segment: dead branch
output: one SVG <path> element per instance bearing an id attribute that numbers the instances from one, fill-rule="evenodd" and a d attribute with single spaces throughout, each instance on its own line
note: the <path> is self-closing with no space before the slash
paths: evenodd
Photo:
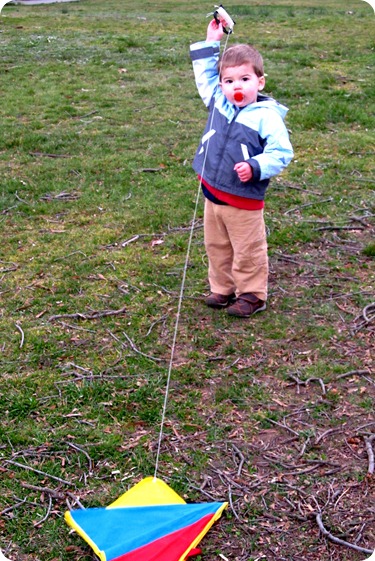
<path id="1" fill-rule="evenodd" d="M 78 497 L 76 497 L 73 493 L 69 492 L 67 492 L 67 495 L 74 500 L 73 507 L 75 503 L 76 504 L 78 505 L 80 509 L 85 510 L 85 508 L 80 501 Z"/>
<path id="2" fill-rule="evenodd" d="M 53 262 L 57 262 L 68 258 L 72 256 L 77 254 L 81 254 L 85 259 L 87 259 L 87 255 L 83 252 L 79 250 L 75 251 L 74 251 L 64 256 L 60 257 L 54 259 Z"/>
<path id="3" fill-rule="evenodd" d="M 50 495 L 54 498 L 62 500 L 65 499 L 65 494 L 59 492 L 51 488 L 38 486 L 26 483 L 27 482 L 21 482 L 22 487 L 27 489 L 36 491 Z"/>
<path id="4" fill-rule="evenodd" d="M 315 228 L 315 231 L 352 231 L 363 230 L 366 228 L 362 226 L 326 226 L 324 227 Z"/>
<path id="5" fill-rule="evenodd" d="M 115 242 L 102 247 L 102 249 L 113 249 L 119 247 L 124 247 L 142 238 L 147 237 L 162 236 L 165 234 L 157 234 L 150 232 L 152 233 L 140 234 L 136 234 L 130 238 L 125 240 L 122 242 Z"/>
<path id="6" fill-rule="evenodd" d="M 18 269 L 18 265 L 12 262 L 8 262 L 2 261 L 0 259 L 0 264 L 6 265 L 10 265 L 10 267 L 4 268 L 0 267 L 0 272 L 3 273 L 14 271 Z"/>
<path id="7" fill-rule="evenodd" d="M 98 319 L 104 317 L 114 316 L 124 314 L 126 313 L 126 306 L 118 310 L 111 310 L 95 311 L 83 314 L 83 313 L 64 314 L 54 315 L 47 320 L 51 322 L 64 318 L 86 320 L 93 320 Z"/>
<path id="8" fill-rule="evenodd" d="M 162 359 L 148 355 L 139 350 L 135 345 L 128 335 L 124 332 L 123 333 L 123 334 L 129 343 L 133 351 L 141 355 L 154 361 L 160 362 L 163 360 Z"/>
<path id="9" fill-rule="evenodd" d="M 145 338 L 150 334 L 155 325 L 156 325 L 159 323 L 165 323 L 166 319 L 168 318 L 168 314 L 164 314 L 158 319 L 153 322 L 150 326 L 145 336 L 143 337 Z"/>
<path id="10" fill-rule="evenodd" d="M 85 450 L 74 444 L 69 442 L 66 442 L 67 445 L 76 451 L 77 451 L 85 455 L 88 461 L 89 467 L 89 474 L 92 474 L 92 470 L 93 466 L 92 460 L 88 453 Z"/>
<path id="11" fill-rule="evenodd" d="M 286 430 L 292 434 L 299 437 L 299 433 L 296 431 L 295 431 L 288 426 L 284 423 L 280 423 L 269 418 L 267 418 L 267 421 L 282 428 Z"/>
<path id="12" fill-rule="evenodd" d="M 20 343 L 19 348 L 22 349 L 24 342 L 24 332 L 21 327 L 17 322 L 15 325 L 17 329 L 20 333 L 21 335 L 21 339 Z"/>
<path id="13" fill-rule="evenodd" d="M 234 509 L 232 497 L 232 492 L 231 487 L 229 484 L 228 490 L 228 494 L 230 507 L 235 517 L 238 521 L 241 521 L 240 518 L 237 513 L 235 509 Z"/>
<path id="14" fill-rule="evenodd" d="M 375 302 L 373 302 L 364 307 L 363 311 L 362 309 L 362 314 L 356 317 L 354 321 L 354 322 L 358 322 L 357 326 L 352 330 L 353 333 L 357 333 L 359 331 L 363 328 L 366 327 L 375 320 Z"/>
<path id="15" fill-rule="evenodd" d="M 284 212 L 284 215 L 288 215 L 288 214 L 301 209 L 313 206 L 327 202 L 332 202 L 333 200 L 333 198 L 332 197 L 328 197 L 328 198 L 316 201 L 316 202 L 309 203 L 298 206 L 288 210 L 289 211 Z"/>
<path id="16" fill-rule="evenodd" d="M 63 327 L 68 329 L 72 329 L 78 331 L 83 331 L 89 333 L 95 333 L 95 331 L 91 329 L 84 328 L 77 325 L 72 325 L 62 321 L 58 321 L 59 324 Z"/>
<path id="17" fill-rule="evenodd" d="M 151 356 L 144 353 L 138 349 L 128 335 L 124 332 L 123 333 L 123 334 L 129 343 L 133 351 L 140 355 L 153 361 L 160 362 L 162 362 L 163 359 L 156 357 Z M 108 331 L 112 338 L 113 338 L 118 342 L 126 349 L 126 345 L 115 335 L 110 331 Z"/>
<path id="18" fill-rule="evenodd" d="M 375 421 L 370 421 L 372 422 L 367 423 L 363 425 L 362 425 L 356 429 L 357 434 L 364 429 L 369 427 L 375 425 Z"/>
<path id="19" fill-rule="evenodd" d="M 131 238 L 121 243 L 121 247 L 124 247 L 128 245 L 133 242 L 137 241 L 140 237 L 140 235 L 136 235 Z"/>
<path id="20" fill-rule="evenodd" d="M 73 201 L 79 199 L 79 194 L 73 191 L 74 192 L 67 192 L 63 191 L 55 195 L 53 194 L 47 194 L 41 197 L 40 200 L 48 201 L 49 202 L 54 200 L 69 201 Z"/>
<path id="21" fill-rule="evenodd" d="M 312 194 L 319 196 L 323 195 L 322 194 L 321 192 L 315 191 L 298 186 L 292 184 L 287 182 L 283 182 L 283 184 L 279 186 L 281 187 L 285 187 L 284 186 L 288 188 L 304 192 Z"/>
<path id="22" fill-rule="evenodd" d="M 49 495 L 49 502 L 47 511 L 44 517 L 39 521 L 34 523 L 33 525 L 34 527 L 38 527 L 42 525 L 48 518 L 51 512 L 52 508 L 52 497 L 53 496 Z"/>
<path id="23" fill-rule="evenodd" d="M 202 220 L 198 219 L 194 222 L 195 223 L 191 222 L 191 225 L 186 227 L 182 226 L 178 227 L 172 227 L 168 226 L 168 232 L 178 232 L 189 231 L 198 229 L 203 228 L 203 224 Z"/>
<path id="24" fill-rule="evenodd" d="M 29 152 L 29 156 L 30 155 L 34 157 L 39 157 L 58 158 L 69 158 L 72 156 L 68 155 L 61 154 L 45 153 L 37 151 L 33 152 Z"/>
<path id="25" fill-rule="evenodd" d="M 238 468 L 237 472 L 237 476 L 238 478 L 241 474 L 242 470 L 245 460 L 244 456 L 240 450 L 233 444 L 232 445 L 233 451 L 237 454 L 240 459 L 239 467 Z"/>
<path id="26" fill-rule="evenodd" d="M 17 208 L 18 205 L 14 205 L 12 206 L 7 208 L 1 211 L 1 214 L 4 215 L 6 214 L 11 210 L 15 208 Z"/>
<path id="27" fill-rule="evenodd" d="M 373 302 L 365 307 L 362 312 L 362 314 L 366 322 L 369 323 L 373 320 L 375 319 L 375 302 Z M 374 316 L 373 314 L 370 318 L 367 314 L 369 312 L 374 312 Z"/>
<path id="28" fill-rule="evenodd" d="M 155 173 L 159 172 L 164 171 L 164 169 L 163 167 L 159 167 L 157 168 L 143 168 L 139 171 L 146 173 Z"/>
<path id="29" fill-rule="evenodd" d="M 373 550 L 361 547 L 336 537 L 325 528 L 322 521 L 321 513 L 316 513 L 315 519 L 322 534 L 328 539 L 334 543 L 348 547 L 362 553 L 371 554 L 373 553 Z"/>
<path id="30" fill-rule="evenodd" d="M 318 437 L 315 440 L 315 446 L 319 444 L 320 441 L 324 439 L 327 435 L 338 432 L 340 432 L 343 430 L 340 428 L 331 428 L 333 429 L 329 429 L 323 433 Z"/>
<path id="31" fill-rule="evenodd" d="M 73 486 L 72 482 L 63 479 L 49 474 L 31 467 L 24 464 L 19 463 L 12 460 L 5 460 L 4 459 L 5 463 L 13 465 L 21 468 L 47 477 L 69 486 Z"/>
<path id="32" fill-rule="evenodd" d="M 278 259 L 283 260 L 288 262 L 293 263 L 297 265 L 301 265 L 301 262 L 287 254 L 283 254 L 280 252 L 276 251 L 275 254 L 276 255 Z"/>
<path id="33" fill-rule="evenodd" d="M 375 179 L 370 178 L 366 177 L 356 177 L 354 176 L 353 178 L 355 181 L 369 183 L 375 183 Z"/>
<path id="34" fill-rule="evenodd" d="M 353 215 L 353 216 L 350 217 L 350 220 L 355 222 L 359 222 L 361 224 L 366 228 L 370 227 L 369 226 L 368 222 L 365 221 L 365 218 L 369 218 L 369 216 L 361 217 Z"/>
<path id="35" fill-rule="evenodd" d="M 375 438 L 375 434 L 368 437 L 364 435 L 364 439 L 366 450 L 368 457 L 368 475 L 373 475 L 374 473 L 375 465 L 375 461 L 374 452 L 372 446 L 372 442 Z"/>
<path id="36" fill-rule="evenodd" d="M 2 516 L 13 510 L 26 503 L 28 501 L 25 499 L 23 499 L 11 506 L 7 507 L 1 511 L 0 512 L 0 516 Z"/>
<path id="37" fill-rule="evenodd" d="M 367 370 L 353 370 L 348 372 L 337 376 L 336 378 L 337 380 L 340 379 L 347 377 L 356 376 L 364 376 L 371 373 Z"/>
<path id="38" fill-rule="evenodd" d="M 311 377 L 308 379 L 304 381 L 299 379 L 298 377 L 293 375 L 294 374 L 289 374 L 287 375 L 297 383 L 298 392 L 299 394 L 299 386 L 302 385 L 306 386 L 311 382 L 315 382 L 313 381 L 319 382 L 320 385 L 322 389 L 322 394 L 326 396 L 326 390 L 325 385 L 322 379 L 320 378 L 315 377 Z"/>

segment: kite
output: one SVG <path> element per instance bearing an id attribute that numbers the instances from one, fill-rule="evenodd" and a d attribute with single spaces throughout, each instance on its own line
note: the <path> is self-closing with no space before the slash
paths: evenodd
<path id="1" fill-rule="evenodd" d="M 189 557 L 202 553 L 196 547 L 201 540 L 228 505 L 228 502 L 199 503 L 186 503 L 177 493 L 161 480 L 155 477 L 146 477 L 107 507 L 73 510 L 65 513 L 65 520 L 91 547 L 101 561 L 184 561 Z"/>

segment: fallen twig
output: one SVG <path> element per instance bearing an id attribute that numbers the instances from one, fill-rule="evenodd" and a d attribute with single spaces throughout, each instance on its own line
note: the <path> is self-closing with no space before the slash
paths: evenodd
<path id="1" fill-rule="evenodd" d="M 168 317 L 168 314 L 164 314 L 158 319 L 153 322 L 150 326 L 145 336 L 143 337 L 145 338 L 150 334 L 155 325 L 156 325 L 159 323 L 164 323 Z"/>
<path id="2" fill-rule="evenodd" d="M 87 452 L 85 450 L 74 444 L 69 442 L 66 442 L 67 445 L 76 451 L 80 452 L 84 455 L 85 455 L 88 461 L 89 465 L 89 474 L 92 474 L 92 469 L 93 467 L 91 458 Z"/>
<path id="3" fill-rule="evenodd" d="M 327 435 L 338 432 L 340 432 L 343 430 L 340 428 L 333 428 L 327 430 L 318 437 L 315 440 L 315 441 L 314 445 L 318 445 L 320 441 L 324 439 Z"/>
<path id="4" fill-rule="evenodd" d="M 245 460 L 244 456 L 240 450 L 233 444 L 232 443 L 232 447 L 234 451 L 238 456 L 240 459 L 240 461 L 239 466 L 237 472 L 237 476 L 238 478 L 241 474 L 242 470 Z"/>
<path id="5" fill-rule="evenodd" d="M 368 457 L 368 475 L 373 475 L 374 473 L 375 465 L 375 461 L 374 452 L 372 446 L 372 442 L 375 438 L 375 434 L 368 437 L 364 435 L 364 439 L 366 450 Z"/>
<path id="6" fill-rule="evenodd" d="M 121 247 L 124 247 L 128 245 L 133 242 L 137 241 L 140 237 L 140 235 L 136 235 L 131 238 L 121 243 Z"/>
<path id="7" fill-rule="evenodd" d="M 229 503 L 232 511 L 235 517 L 238 521 L 241 521 L 239 516 L 234 508 L 233 504 L 232 495 L 231 487 L 229 484 L 228 491 Z"/>
<path id="8" fill-rule="evenodd" d="M 368 554 L 372 554 L 373 550 L 361 547 L 336 537 L 327 530 L 324 525 L 322 521 L 321 513 L 317 513 L 315 518 L 319 528 L 322 534 L 328 539 L 334 543 L 345 546 L 360 552 Z"/>
<path id="9" fill-rule="evenodd" d="M 33 152 L 29 152 L 29 156 L 30 155 L 34 157 L 39 157 L 58 158 L 69 158 L 72 156 L 68 155 L 61 154 L 45 153 L 37 151 Z"/>
<path id="10" fill-rule="evenodd" d="M 336 380 L 341 379 L 346 377 L 357 376 L 364 376 L 371 373 L 367 370 L 353 370 L 348 372 L 337 376 Z"/>
<path id="11" fill-rule="evenodd" d="M 366 327 L 375 320 L 375 302 L 373 302 L 369 304 L 362 310 L 362 314 L 356 317 L 354 321 L 355 322 L 356 322 L 361 319 L 358 324 L 353 331 L 353 333 L 355 333 L 359 331 L 364 327 Z"/>
<path id="12" fill-rule="evenodd" d="M 74 502 L 73 507 L 75 503 L 76 504 L 78 505 L 80 509 L 85 510 L 85 508 L 80 501 L 78 497 L 76 497 L 73 493 L 69 492 L 67 492 L 67 495 L 74 500 Z"/>
<path id="13" fill-rule="evenodd" d="M 366 322 L 368 323 L 375 319 L 375 302 L 373 302 L 365 307 L 362 312 L 362 314 Z M 374 316 L 373 314 L 370 318 L 367 314 L 369 313 L 367 312 L 374 312 Z"/>
<path id="14" fill-rule="evenodd" d="M 70 329 L 81 331 L 89 333 L 95 333 L 95 330 L 91 329 L 84 328 L 76 325 L 72 325 L 62 321 L 58 320 L 57 320 L 60 325 L 65 328 Z"/>
<path id="15" fill-rule="evenodd" d="M 143 168 L 140 170 L 141 172 L 150 173 L 155 173 L 160 172 L 165 170 L 165 168 L 163 167 L 160 167 L 156 168 Z"/>
<path id="16" fill-rule="evenodd" d="M 21 482 L 22 487 L 27 489 L 36 491 L 50 495 L 54 498 L 62 500 L 65 499 L 65 494 L 61 493 L 60 492 L 50 488 L 46 487 L 42 487 L 30 484 L 25 482 Z"/>
<path id="17" fill-rule="evenodd" d="M 160 358 L 151 356 L 144 353 L 138 349 L 128 335 L 124 332 L 123 333 L 123 334 L 129 343 L 133 351 L 140 355 L 150 359 L 154 361 L 160 362 L 163 360 Z"/>
<path id="18" fill-rule="evenodd" d="M 80 254 L 83 255 L 84 258 L 87 258 L 87 255 L 83 252 L 80 250 L 76 250 L 78 251 L 74 251 L 64 256 L 60 257 L 54 259 L 53 262 L 57 262 L 66 259 L 71 256 L 76 254 Z"/>
<path id="19" fill-rule="evenodd" d="M 47 194 L 40 197 L 40 200 L 47 201 L 59 200 L 66 201 L 71 201 L 76 200 L 79 198 L 79 194 L 75 192 L 64 192 L 64 191 L 57 194 Z"/>
<path id="20" fill-rule="evenodd" d="M 0 259 L 0 264 L 7 265 L 11 265 L 11 267 L 4 268 L 0 267 L 0 272 L 3 273 L 4 273 L 17 270 L 18 269 L 18 265 L 12 262 L 8 262 L 2 261 Z"/>
<path id="21" fill-rule="evenodd" d="M 370 227 L 369 226 L 369 225 L 365 220 L 365 218 L 368 218 L 368 216 L 361 217 L 353 215 L 353 216 L 350 217 L 350 220 L 353 221 L 359 222 L 361 224 L 366 228 Z"/>
<path id="22" fill-rule="evenodd" d="M 298 186 L 290 184 L 291 183 L 284 182 L 280 187 L 286 186 L 288 188 L 304 192 L 316 195 L 317 196 L 321 196 L 322 194 L 321 192 L 315 191 Z"/>
<path id="23" fill-rule="evenodd" d="M 284 215 L 288 215 L 288 214 L 298 210 L 319 204 L 321 204 L 327 202 L 332 202 L 334 198 L 330 197 L 329 198 L 323 199 L 315 202 L 309 203 L 302 205 L 293 208 L 288 210 L 289 211 L 284 212 Z"/>
<path id="24" fill-rule="evenodd" d="M 356 430 L 357 434 L 364 429 L 369 427 L 375 425 L 375 421 L 371 421 L 371 422 L 365 424 L 360 426 L 361 427 L 356 428 Z"/>
<path id="25" fill-rule="evenodd" d="M 129 343 L 133 351 L 140 355 L 153 361 L 160 362 L 162 362 L 163 359 L 156 357 L 151 356 L 144 353 L 138 349 L 128 335 L 124 332 L 123 333 L 123 334 Z M 115 335 L 110 331 L 109 332 L 112 338 L 113 338 L 118 342 L 126 349 L 126 345 Z"/>
<path id="26" fill-rule="evenodd" d="M 21 327 L 17 322 L 15 325 L 18 330 L 19 331 L 21 335 L 21 339 L 20 343 L 19 348 L 22 349 L 24 342 L 24 332 Z"/>
<path id="27" fill-rule="evenodd" d="M 36 469 L 31 467 L 24 464 L 19 463 L 12 460 L 3 460 L 7 463 L 21 468 L 47 477 L 69 486 L 73 486 L 72 482 L 63 479 L 58 477 Z"/>
<path id="28" fill-rule="evenodd" d="M 288 376 L 296 382 L 298 390 L 298 394 L 299 392 L 299 386 L 302 385 L 306 386 L 311 382 L 318 381 L 322 389 L 322 394 L 326 396 L 326 390 L 325 385 L 322 379 L 317 377 L 312 377 L 304 381 L 297 377 L 292 374 L 288 374 Z"/>
<path id="29" fill-rule="evenodd" d="M 95 311 L 87 313 L 81 313 L 65 314 L 53 315 L 47 320 L 51 322 L 64 318 L 86 320 L 91 320 L 98 319 L 104 317 L 120 315 L 126 312 L 126 306 L 118 310 L 111 310 Z"/>
<path id="30" fill-rule="evenodd" d="M 52 497 L 53 496 L 49 495 L 49 502 L 47 511 L 45 515 L 40 521 L 36 522 L 33 523 L 34 527 L 37 527 L 43 524 L 48 518 L 51 512 L 52 508 Z"/>
<path id="31" fill-rule="evenodd" d="M 299 436 L 299 432 L 295 431 L 286 425 L 286 424 L 275 421 L 273 419 L 267 418 L 267 421 L 284 429 L 288 431 L 292 434 L 296 436 Z"/>
<path id="32" fill-rule="evenodd" d="M 24 499 L 11 506 L 7 507 L 1 511 L 0 512 L 0 516 L 2 516 L 13 510 L 26 503 L 27 501 L 28 500 Z"/>
<path id="33" fill-rule="evenodd" d="M 323 227 L 315 228 L 315 231 L 339 231 L 343 230 L 350 231 L 359 230 L 363 230 L 366 228 L 363 226 L 325 226 Z"/>

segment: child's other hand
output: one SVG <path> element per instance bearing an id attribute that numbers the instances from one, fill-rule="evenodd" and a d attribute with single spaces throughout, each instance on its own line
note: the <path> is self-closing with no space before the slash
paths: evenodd
<path id="1" fill-rule="evenodd" d="M 224 32 L 223 27 L 221 23 L 217 23 L 215 19 L 214 19 L 210 21 L 210 22 L 207 29 L 207 35 L 206 40 L 209 41 L 219 41 L 223 38 Z"/>
<path id="2" fill-rule="evenodd" d="M 245 162 L 239 162 L 234 166 L 234 170 L 236 171 L 241 182 L 245 182 L 251 180 L 253 175 L 252 170 L 252 169 L 249 163 Z"/>

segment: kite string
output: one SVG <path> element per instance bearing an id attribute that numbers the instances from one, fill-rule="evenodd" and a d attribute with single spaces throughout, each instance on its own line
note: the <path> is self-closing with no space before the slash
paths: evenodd
<path id="1" fill-rule="evenodd" d="M 199 180 L 195 203 L 193 217 L 191 225 L 183 272 L 179 296 L 172 344 L 168 369 L 167 379 L 159 433 L 156 458 L 155 464 L 154 479 L 156 479 L 158 471 L 162 440 L 169 394 L 171 378 L 173 367 L 178 332 L 184 292 L 190 254 L 197 214 L 201 188 L 201 183 Z M 203 178 L 204 174 L 210 139 L 208 139 L 202 168 L 201 177 Z M 215 111 L 215 104 L 214 106 L 211 117 L 209 130 L 211 130 Z M 224 45 L 223 52 L 224 53 L 226 49 L 230 34 L 228 34 Z"/>

